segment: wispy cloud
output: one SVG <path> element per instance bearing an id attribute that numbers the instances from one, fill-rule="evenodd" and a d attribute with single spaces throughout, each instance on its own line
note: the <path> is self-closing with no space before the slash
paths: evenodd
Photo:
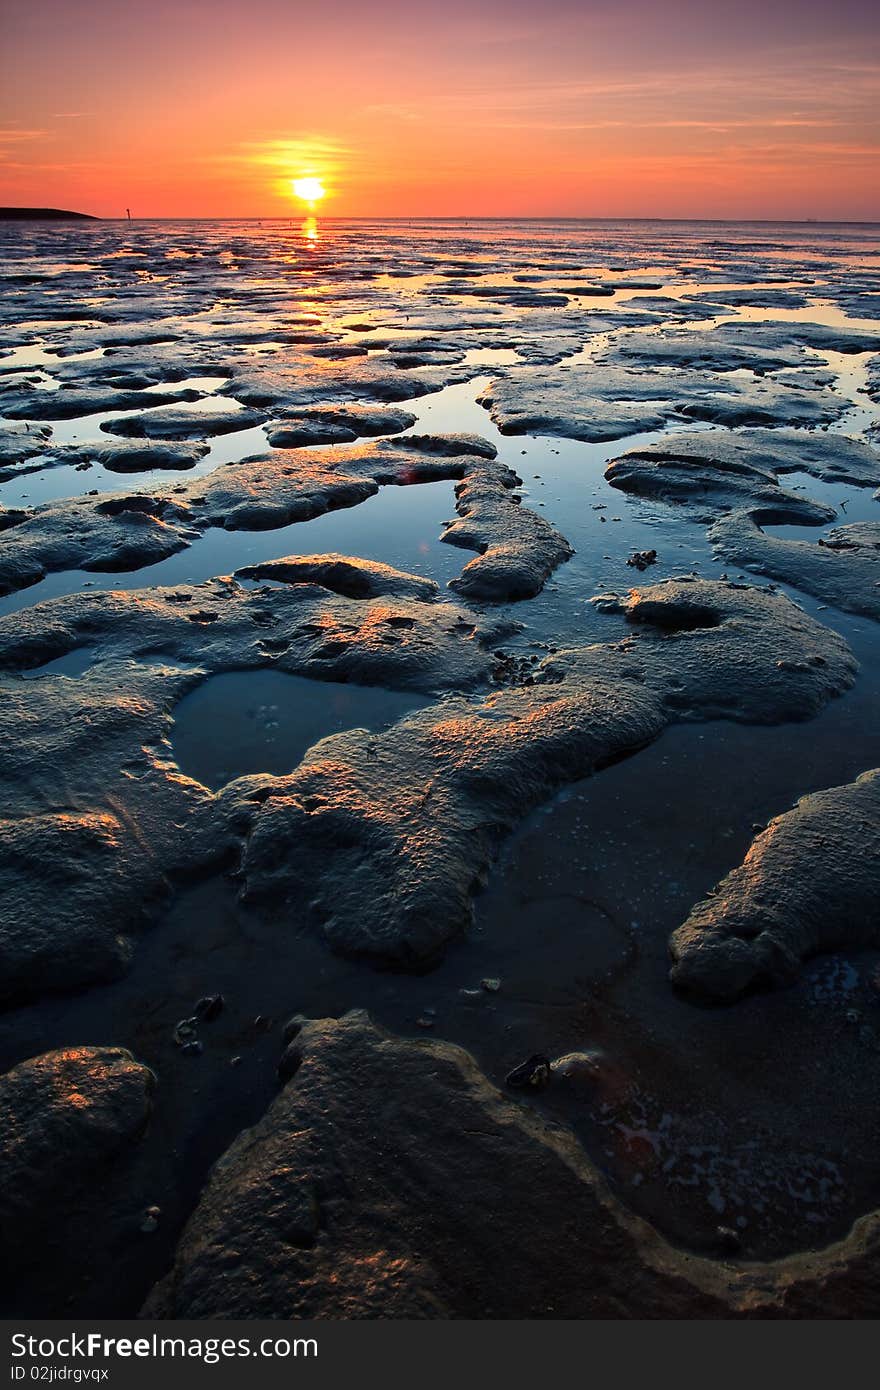
<path id="1" fill-rule="evenodd" d="M 880 96 L 880 65 L 826 62 L 784 68 L 705 66 L 697 71 L 687 69 L 632 73 L 623 78 L 520 82 L 513 88 L 497 89 L 476 83 L 432 95 L 424 105 L 418 101 L 404 103 L 409 111 L 455 109 L 482 123 L 485 116 L 520 117 L 524 123 L 544 115 L 550 124 L 595 126 L 601 123 L 683 125 L 692 119 L 698 125 L 738 125 L 743 123 L 830 124 L 857 114 L 862 118 L 878 119 Z"/>
<path id="2" fill-rule="evenodd" d="M 52 162 L 9 160 L 0 151 L 0 168 L 5 171 L 20 170 L 29 172 L 76 173 L 90 173 L 103 172 L 110 166 L 100 163 L 85 161 L 60 161 Z"/>
<path id="3" fill-rule="evenodd" d="M 0 129 L 0 145 L 33 140 L 50 137 L 51 132 L 39 129 L 24 129 L 13 127 Z"/>
<path id="4" fill-rule="evenodd" d="M 276 135 L 240 142 L 232 151 L 215 157 L 226 162 L 262 166 L 293 174 L 320 174 L 330 176 L 339 171 L 355 153 L 350 145 L 325 135 L 304 134 L 296 136 Z"/>
<path id="5" fill-rule="evenodd" d="M 809 129 L 827 130 L 837 128 L 846 128 L 851 123 L 832 120 L 775 119 L 758 117 L 750 120 L 719 120 L 675 119 L 660 120 L 614 119 L 587 121 L 487 121 L 486 126 L 493 129 L 555 131 L 624 130 L 690 130 L 723 133 L 734 130 Z"/>
<path id="6" fill-rule="evenodd" d="M 363 109 L 363 114 L 367 116 L 376 116 L 411 122 L 424 120 L 424 113 L 414 105 L 403 103 L 376 103 L 367 105 Z"/>
<path id="7" fill-rule="evenodd" d="M 265 183 L 267 173 L 274 174 L 274 187 L 277 194 L 287 194 L 292 178 L 319 177 L 329 191 L 336 192 L 350 181 L 354 173 L 358 182 L 367 181 L 377 172 L 371 160 L 349 142 L 324 134 L 305 133 L 294 135 L 274 133 L 240 142 L 231 149 L 216 155 L 207 156 L 202 163 L 215 168 L 219 175 L 235 171 L 238 179 L 258 185 Z"/>

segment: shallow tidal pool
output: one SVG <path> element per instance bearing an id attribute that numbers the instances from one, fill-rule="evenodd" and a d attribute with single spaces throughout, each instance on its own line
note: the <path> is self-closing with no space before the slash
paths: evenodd
<path id="1" fill-rule="evenodd" d="M 427 697 L 375 687 L 318 681 L 273 670 L 248 670 L 211 676 L 181 700 L 176 709 L 171 743 L 180 769 L 207 787 L 218 788 L 239 777 L 255 773 L 283 774 L 294 770 L 308 749 L 327 736 L 352 728 L 379 731 L 430 702 Z"/>

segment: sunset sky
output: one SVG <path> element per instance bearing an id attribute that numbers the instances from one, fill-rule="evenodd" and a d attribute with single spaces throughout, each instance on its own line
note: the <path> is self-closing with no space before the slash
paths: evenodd
<path id="1" fill-rule="evenodd" d="M 868 0 L 728 0 L 542 0 L 410 0 L 155 0 L 140 6 L 120 0 L 29 0 L 4 8 L 0 65 L 0 204 L 63 206 L 109 216 L 227 216 L 278 216 L 294 211 L 290 180 L 318 176 L 328 189 L 321 210 L 336 216 L 622 216 L 880 219 L 880 20 Z"/>

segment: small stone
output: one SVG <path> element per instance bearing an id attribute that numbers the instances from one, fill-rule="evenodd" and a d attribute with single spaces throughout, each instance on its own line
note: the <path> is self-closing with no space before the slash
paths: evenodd
<path id="1" fill-rule="evenodd" d="M 505 1079 L 508 1086 L 519 1089 L 541 1089 L 547 1085 L 551 1076 L 551 1065 L 549 1059 L 541 1054 L 534 1054 L 525 1062 L 514 1068 Z"/>
<path id="2" fill-rule="evenodd" d="M 657 563 L 657 552 L 654 548 L 653 550 L 637 551 L 627 559 L 626 564 L 637 569 L 642 572 L 651 565 Z M 619 518 L 613 518 L 614 521 Z"/>
<path id="3" fill-rule="evenodd" d="M 188 1018 L 180 1020 L 175 1026 L 173 1036 L 174 1041 L 177 1046 L 183 1048 L 187 1042 L 195 1037 L 197 1030 L 199 1020 L 195 1015 Z"/>
<path id="4" fill-rule="evenodd" d="M 187 1056 L 200 1056 L 203 1052 L 203 1045 L 199 1040 L 196 1039 L 183 1043 L 181 1049 L 182 1053 Z"/>
<path id="5" fill-rule="evenodd" d="M 598 1077 L 600 1069 L 597 1055 L 585 1052 L 570 1052 L 551 1061 L 550 1067 L 554 1076 L 559 1076 L 574 1080 L 594 1080 Z"/>
<path id="6" fill-rule="evenodd" d="M 222 993 L 204 996 L 197 1001 L 195 1008 L 195 1014 L 198 1019 L 204 1022 L 214 1021 L 221 1013 L 226 1002 Z"/>
<path id="7" fill-rule="evenodd" d="M 480 980 L 480 988 L 486 992 L 495 993 L 500 991 L 501 985 L 501 979 L 493 977 L 487 977 Z"/>

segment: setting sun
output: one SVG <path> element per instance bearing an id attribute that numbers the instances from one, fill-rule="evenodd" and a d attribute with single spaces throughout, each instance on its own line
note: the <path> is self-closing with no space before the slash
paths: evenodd
<path id="1" fill-rule="evenodd" d="M 313 177 L 305 177 L 292 180 L 292 188 L 296 197 L 310 204 L 320 201 L 325 195 L 325 190 L 320 179 Z"/>

